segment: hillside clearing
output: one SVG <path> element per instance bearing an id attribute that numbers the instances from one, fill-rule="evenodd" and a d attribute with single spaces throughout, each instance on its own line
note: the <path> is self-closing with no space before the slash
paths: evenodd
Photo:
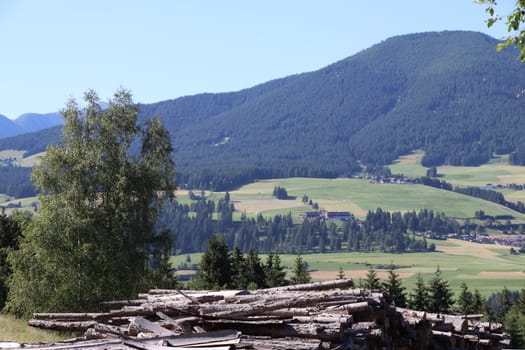
<path id="1" fill-rule="evenodd" d="M 525 215 L 513 211 L 491 202 L 453 192 L 420 185 L 390 184 L 377 184 L 361 179 L 340 178 L 335 179 L 299 178 L 263 180 L 242 187 L 237 190 L 230 192 L 231 198 L 238 210 L 253 214 L 260 213 L 264 215 L 279 213 L 286 214 L 290 209 L 302 207 L 308 209 L 300 200 L 304 194 L 314 202 L 318 203 L 320 208 L 331 211 L 349 211 L 360 218 L 364 218 L 369 210 L 375 210 L 379 207 L 389 211 L 418 211 L 424 208 L 438 212 L 444 212 L 446 216 L 461 218 L 472 218 L 476 210 L 482 210 L 489 215 L 511 215 L 525 223 Z M 296 200 L 278 200 L 272 197 L 273 188 L 277 185 L 286 188 L 289 195 L 294 196 Z"/>

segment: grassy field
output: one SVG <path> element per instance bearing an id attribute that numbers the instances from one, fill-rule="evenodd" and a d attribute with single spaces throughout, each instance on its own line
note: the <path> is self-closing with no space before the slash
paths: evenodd
<path id="1" fill-rule="evenodd" d="M 11 159 L 15 159 L 14 165 L 25 167 L 32 167 L 36 165 L 40 162 L 40 158 L 44 153 L 44 152 L 27 157 L 23 157 L 26 151 L 13 150 L 2 150 L 0 153 L 0 160 Z"/>
<path id="2" fill-rule="evenodd" d="M 312 210 L 301 202 L 302 196 L 306 195 L 324 209 L 332 211 L 349 211 L 358 217 L 363 218 L 369 210 L 374 210 L 380 207 L 385 210 L 392 211 L 410 211 L 424 208 L 438 212 L 443 212 L 448 216 L 459 218 L 472 218 L 476 210 L 483 210 L 489 215 L 513 215 L 521 222 L 525 222 L 525 215 L 514 212 L 506 208 L 490 202 L 452 192 L 421 185 L 376 184 L 362 179 L 324 179 L 302 178 L 288 178 L 284 179 L 264 180 L 250 184 L 230 193 L 231 198 L 237 210 L 254 215 L 261 213 L 266 216 L 291 211 L 295 218 L 300 211 Z M 278 185 L 287 189 L 288 195 L 296 197 L 290 200 L 278 200 L 272 197 L 273 188 Z"/>
<path id="3" fill-rule="evenodd" d="M 380 278 L 386 278 L 386 270 L 377 269 L 378 264 L 388 266 L 391 262 L 400 267 L 396 271 L 403 280 L 403 284 L 410 292 L 414 286 L 419 273 L 427 283 L 432 278 L 438 266 L 442 272 L 443 278 L 449 281 L 453 292 L 459 293 L 461 281 L 465 281 L 471 290 L 478 289 L 482 295 L 487 296 L 494 292 L 498 292 L 505 286 L 511 290 L 520 290 L 525 287 L 525 255 L 510 255 L 508 247 L 480 244 L 457 240 L 433 241 L 437 247 L 437 251 L 433 253 L 399 254 L 377 253 L 339 253 L 302 255 L 303 260 L 308 262 L 312 277 L 315 281 L 336 279 L 340 266 L 344 271 L 346 277 L 358 281 L 365 276 L 370 267 L 376 268 Z M 290 269 L 294 266 L 296 255 L 280 255 L 283 265 Z M 186 255 L 173 257 L 172 261 L 176 267 L 185 261 Z M 190 254 L 191 264 L 199 263 L 201 254 Z M 261 255 L 264 262 L 266 257 Z"/>
<path id="4" fill-rule="evenodd" d="M 496 156 L 487 164 L 482 165 L 478 167 L 452 166 L 445 166 L 437 167 L 438 174 L 442 175 L 441 179 L 458 186 L 483 186 L 489 184 L 497 185 L 498 184 L 525 184 L 525 166 L 516 166 L 508 164 L 508 156 Z M 423 156 L 423 151 L 417 151 L 409 155 L 402 156 L 389 166 L 393 174 L 401 173 L 407 176 L 414 177 L 426 176 L 426 168 L 421 165 L 421 160 Z M 525 198 L 525 191 L 519 191 L 518 197 Z M 510 194 L 509 190 L 506 194 Z"/>
<path id="5" fill-rule="evenodd" d="M 70 338 L 71 338 L 71 335 L 66 333 L 62 333 L 43 330 L 31 327 L 27 325 L 27 321 L 16 319 L 11 316 L 5 315 L 0 315 L 0 341 L 8 341 L 22 343 L 52 342 L 54 342 Z"/>

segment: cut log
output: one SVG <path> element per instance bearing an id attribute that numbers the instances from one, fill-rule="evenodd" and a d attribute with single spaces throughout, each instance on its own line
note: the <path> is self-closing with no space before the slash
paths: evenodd
<path id="1" fill-rule="evenodd" d="M 135 317 L 130 321 L 128 329 L 128 335 L 136 335 L 140 332 L 145 332 L 155 334 L 153 335 L 163 337 L 170 336 L 174 336 L 177 334 L 165 328 L 156 323 L 150 321 L 142 317 Z"/>
<path id="2" fill-rule="evenodd" d="M 272 338 L 267 336 L 263 337 L 242 335 L 240 343 L 238 347 L 243 348 L 262 350 L 287 350 L 291 349 L 298 350 L 317 350 L 322 349 L 320 340 L 313 339 L 283 338 Z"/>
<path id="3" fill-rule="evenodd" d="M 339 289 L 347 289 L 353 287 L 353 281 L 350 279 L 343 279 L 339 280 L 335 280 L 302 284 L 288 286 L 263 289 L 256 291 L 256 293 L 261 294 L 278 292 L 285 291 L 317 291 Z"/>
<path id="4" fill-rule="evenodd" d="M 370 312 L 371 310 L 369 303 L 366 301 L 362 301 L 364 302 L 361 302 L 346 304 L 344 308 L 350 314 L 352 314 L 364 312 Z"/>
<path id="5" fill-rule="evenodd" d="M 77 332 L 84 332 L 89 328 L 93 327 L 98 323 L 95 321 L 91 321 L 69 322 L 60 321 L 44 320 L 37 320 L 33 319 L 28 321 L 28 324 L 33 327 L 58 331 Z"/>
<path id="6" fill-rule="evenodd" d="M 166 340 L 168 345 L 174 347 L 186 347 L 190 346 L 194 347 L 199 346 L 206 346 L 231 345 L 238 344 L 240 341 L 241 332 L 234 330 L 225 330 L 219 331 L 211 332 L 180 336 L 176 337 L 172 337 Z"/>
<path id="7" fill-rule="evenodd" d="M 33 313 L 33 319 L 45 320 L 64 321 L 83 321 L 94 320 L 102 313 Z"/>

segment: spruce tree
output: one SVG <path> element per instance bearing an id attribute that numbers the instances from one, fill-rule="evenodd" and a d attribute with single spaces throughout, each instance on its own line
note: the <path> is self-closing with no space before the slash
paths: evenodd
<path id="1" fill-rule="evenodd" d="M 394 302 L 396 306 L 402 307 L 406 307 L 407 300 L 406 299 L 406 295 L 405 288 L 402 284 L 402 282 L 398 274 L 394 272 L 395 267 L 392 262 L 389 266 L 387 280 L 383 282 L 383 287 L 390 295 Z"/>
<path id="2" fill-rule="evenodd" d="M 286 273 L 283 266 L 281 266 L 281 261 L 279 255 L 277 254 L 270 253 L 267 258 L 266 263 L 264 267 L 265 273 L 265 282 L 268 287 L 275 287 L 282 286 L 286 285 L 286 278 L 285 280 Z"/>
<path id="3" fill-rule="evenodd" d="M 479 290 L 476 288 L 474 291 L 472 298 L 472 312 L 474 313 L 481 314 L 486 312 L 486 301 L 482 296 Z"/>
<path id="4" fill-rule="evenodd" d="M 410 296 L 409 303 L 409 307 L 416 310 L 426 311 L 429 304 L 429 292 L 425 284 L 422 276 L 418 273 L 417 277 L 417 281 L 415 286 Z"/>
<path id="5" fill-rule="evenodd" d="M 366 276 L 364 280 L 363 281 L 363 288 L 373 290 L 382 288 L 381 287 L 381 282 L 378 276 L 376 271 L 371 267 L 368 271 Z"/>
<path id="6" fill-rule="evenodd" d="M 293 271 L 293 275 L 291 278 L 291 280 L 293 284 L 302 284 L 311 282 L 311 277 L 308 271 L 307 270 L 306 265 L 301 256 L 299 255 L 298 255 L 295 261 L 295 266 Z"/>
<path id="7" fill-rule="evenodd" d="M 340 280 L 345 279 L 345 273 L 341 265 L 339 268 L 339 270 L 337 275 L 337 279 Z"/>
<path id="8" fill-rule="evenodd" d="M 468 288 L 467 284 L 463 281 L 460 286 L 461 290 L 457 300 L 457 313 L 465 315 L 472 313 L 474 308 L 473 299 L 474 299 L 473 295 L 468 289 Z"/>
<path id="9" fill-rule="evenodd" d="M 223 237 L 217 237 L 216 235 L 212 235 L 208 241 L 206 249 L 202 255 L 200 267 L 196 274 L 197 284 L 199 288 L 208 289 L 224 289 L 231 285 L 232 277 L 232 270 L 230 256 L 227 245 Z"/>
<path id="10" fill-rule="evenodd" d="M 430 295 L 428 309 L 429 312 L 442 313 L 446 313 L 450 312 L 451 307 L 454 302 L 453 297 L 453 293 L 450 288 L 448 281 L 444 280 L 441 276 L 441 272 L 439 266 L 438 267 L 433 278 L 430 283 L 429 288 Z"/>
<path id="11" fill-rule="evenodd" d="M 237 289 L 247 289 L 248 281 L 246 271 L 246 263 L 245 258 L 243 254 L 237 245 L 231 255 L 231 274 L 232 272 L 231 281 L 231 287 Z"/>
<path id="12" fill-rule="evenodd" d="M 265 275 L 263 267 L 259 257 L 256 251 L 252 247 L 248 252 L 245 260 L 246 262 L 246 276 L 249 284 L 253 286 L 251 289 L 261 288 L 265 287 Z"/>

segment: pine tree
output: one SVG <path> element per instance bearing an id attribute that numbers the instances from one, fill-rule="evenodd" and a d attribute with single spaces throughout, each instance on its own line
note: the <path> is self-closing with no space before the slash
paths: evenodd
<path id="1" fill-rule="evenodd" d="M 264 267 L 265 273 L 265 282 L 268 287 L 274 287 L 283 286 L 287 284 L 285 279 L 286 273 L 283 266 L 281 266 L 281 261 L 279 255 L 270 253 L 267 258 L 266 263 Z"/>
<path id="2" fill-rule="evenodd" d="M 339 270 L 337 276 L 337 278 L 338 280 L 345 279 L 345 273 L 341 265 L 339 268 Z"/>
<path id="3" fill-rule="evenodd" d="M 478 314 L 486 313 L 486 301 L 481 295 L 480 291 L 476 288 L 474 291 L 472 298 L 472 312 Z"/>
<path id="4" fill-rule="evenodd" d="M 378 276 L 376 271 L 372 268 L 370 268 L 367 273 L 366 277 L 363 281 L 363 287 L 366 289 L 374 290 L 382 288 L 381 287 L 381 282 Z"/>
<path id="5" fill-rule="evenodd" d="M 311 277 L 308 271 L 305 263 L 300 255 L 298 255 L 295 261 L 295 266 L 293 271 L 293 275 L 291 279 L 292 283 L 295 284 L 302 284 L 311 282 Z"/>
<path id="6" fill-rule="evenodd" d="M 441 272 L 439 266 L 438 267 L 433 278 L 430 283 L 429 287 L 430 295 L 428 309 L 428 311 L 438 313 L 448 313 L 450 309 L 454 302 L 453 297 L 453 293 L 450 288 L 448 281 L 444 280 L 441 276 Z"/>
<path id="7" fill-rule="evenodd" d="M 473 304 L 473 295 L 468 289 L 467 285 L 463 280 L 460 285 L 461 290 L 456 303 L 457 303 L 457 313 L 465 315 L 472 313 L 474 305 Z"/>
<path id="8" fill-rule="evenodd" d="M 420 273 L 419 275 L 418 273 L 416 285 L 414 289 L 410 295 L 409 306 L 410 308 L 423 311 L 427 310 L 429 302 L 429 292 Z"/>
<path id="9" fill-rule="evenodd" d="M 264 270 L 259 257 L 256 251 L 252 247 L 248 253 L 246 259 L 246 277 L 248 281 L 248 284 L 252 284 L 256 288 L 261 288 L 265 287 L 265 275 Z"/>
<path id="10" fill-rule="evenodd" d="M 232 271 L 231 282 L 231 287 L 235 289 L 246 289 L 248 284 L 246 269 L 246 263 L 245 258 L 243 254 L 237 245 L 231 255 L 231 267 Z"/>
<path id="11" fill-rule="evenodd" d="M 208 241 L 206 249 L 202 256 L 200 267 L 196 275 L 197 283 L 200 288 L 209 289 L 221 289 L 226 288 L 231 284 L 232 272 L 230 256 L 228 250 L 227 244 L 222 236 L 219 239 L 216 235 L 212 235 Z"/>
<path id="12" fill-rule="evenodd" d="M 399 275 L 394 270 L 396 266 L 392 263 L 389 265 L 387 281 L 383 282 L 383 287 L 390 295 L 394 302 L 396 306 L 401 307 L 406 307 L 407 300 L 406 299 L 406 295 L 405 288 L 402 284 L 401 278 L 400 280 Z"/>
<path id="13" fill-rule="evenodd" d="M 499 307 L 497 311 L 496 312 L 496 318 L 499 322 L 503 322 L 507 313 L 511 308 L 512 304 L 512 301 L 510 297 L 510 292 L 505 285 L 504 287 L 500 294 L 499 303 Z"/>

